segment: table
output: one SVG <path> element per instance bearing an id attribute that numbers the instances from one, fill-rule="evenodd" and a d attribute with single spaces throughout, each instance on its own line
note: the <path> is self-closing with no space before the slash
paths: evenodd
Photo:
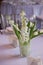
<path id="1" fill-rule="evenodd" d="M 0 65 L 27 65 L 27 61 L 26 58 L 17 58 L 19 59 L 15 59 L 5 60 L 0 62 Z"/>
<path id="2" fill-rule="evenodd" d="M 5 59 L 0 60 L 0 65 L 27 65 L 27 58 L 26 57 L 24 58 L 19 57 L 18 55 L 20 55 L 19 47 L 15 47 L 17 48 L 7 49 L 0 49 L 0 55 L 5 56 L 12 55 L 12 57 Z M 31 40 L 30 45 L 31 43 L 31 51 L 30 54 L 31 52 L 30 56 L 35 57 L 40 57 L 43 61 L 43 37 L 39 36 L 40 37 L 37 37 Z M 15 56 L 16 56 L 16 57 L 15 58 Z"/>

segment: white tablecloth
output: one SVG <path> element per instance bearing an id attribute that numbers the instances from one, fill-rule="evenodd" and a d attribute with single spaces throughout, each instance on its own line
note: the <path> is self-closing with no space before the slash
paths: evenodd
<path id="1" fill-rule="evenodd" d="M 36 38 L 34 38 L 33 40 L 31 40 L 30 45 L 31 45 L 31 52 L 30 52 L 31 53 L 30 56 L 32 56 L 32 57 L 40 57 L 43 60 L 43 37 L 36 37 Z M 0 61 L 0 65 L 27 65 L 27 59 L 26 58 L 11 58 L 12 59 L 2 60 L 2 61 Z M 13 49 L 3 49 L 3 50 L 0 50 L 0 55 L 19 55 L 20 54 L 19 47 Z M 3 41 L 0 40 L 1 42 Z M 3 39 L 4 39 L 4 38 Z M 7 41 L 7 40 L 6 40 Z M 4 41 L 5 42 L 5 41 Z M 8 42 L 7 43 L 8 43 Z"/>

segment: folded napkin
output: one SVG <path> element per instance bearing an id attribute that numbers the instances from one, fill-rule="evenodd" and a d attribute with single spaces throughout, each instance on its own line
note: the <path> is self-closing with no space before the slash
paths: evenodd
<path id="1" fill-rule="evenodd" d="M 13 35 L 9 35 L 9 37 L 8 37 L 10 42 L 11 42 L 14 48 L 18 47 L 19 45 L 18 39 L 17 38 L 15 34 L 11 34 Z"/>
<path id="2" fill-rule="evenodd" d="M 13 32 L 13 31 L 12 27 L 7 27 L 6 30 L 10 31 L 8 32 Z"/>

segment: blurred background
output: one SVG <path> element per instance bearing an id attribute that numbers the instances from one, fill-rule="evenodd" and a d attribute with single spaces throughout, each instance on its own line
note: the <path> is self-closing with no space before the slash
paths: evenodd
<path id="1" fill-rule="evenodd" d="M 20 56 L 18 61 L 17 57 L 18 58 L 17 54 L 18 55 L 20 55 L 20 51 L 18 47 L 19 45 L 18 40 L 15 34 L 12 29 L 11 24 L 8 22 L 11 21 L 14 23 L 19 23 L 17 24 L 21 25 L 20 17 L 19 13 L 20 15 L 21 10 L 24 10 L 26 14 L 26 16 L 31 22 L 35 22 L 36 24 L 36 28 L 38 29 L 42 29 L 43 31 L 43 0 L 0 0 L 0 59 L 2 59 L 3 61 L 0 62 L 0 65 L 26 65 L 21 63 L 25 62 L 24 63 L 26 62 L 22 59 L 23 60 L 20 60 Z M 35 38 L 36 39 L 31 40 L 31 56 L 36 57 L 38 56 L 42 58 L 43 60 L 43 35 L 40 36 Z M 7 59 L 10 58 L 9 62 L 8 60 L 6 61 L 4 61 L 4 60 L 6 57 L 7 55 Z M 13 57 L 13 61 L 12 59 Z M 16 57 L 16 61 L 15 59 Z M 19 64 L 20 63 L 22 64 Z"/>
<path id="2" fill-rule="evenodd" d="M 5 29 L 5 28 L 10 26 L 9 21 L 10 20 L 16 21 L 14 22 L 16 23 L 20 23 L 20 15 L 19 15 L 22 9 L 23 10 L 26 12 L 26 16 L 29 17 L 27 18 L 33 22 L 34 20 L 36 23 L 37 29 L 43 28 L 43 0 L 0 0 L 0 29 Z"/>

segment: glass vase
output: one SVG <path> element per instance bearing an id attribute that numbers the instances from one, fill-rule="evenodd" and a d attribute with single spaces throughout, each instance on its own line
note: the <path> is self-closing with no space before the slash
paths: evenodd
<path id="1" fill-rule="evenodd" d="M 20 55 L 24 57 L 31 55 L 30 54 L 30 39 L 29 42 L 22 43 L 22 41 L 19 42 L 20 50 Z"/>

